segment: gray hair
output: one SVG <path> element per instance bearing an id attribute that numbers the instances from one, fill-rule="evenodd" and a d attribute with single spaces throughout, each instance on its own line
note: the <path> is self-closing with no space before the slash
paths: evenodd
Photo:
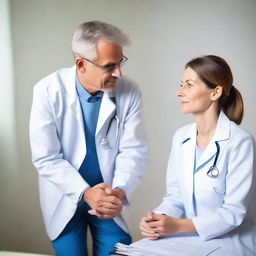
<path id="1" fill-rule="evenodd" d="M 90 58 L 88 59 L 93 59 L 97 58 L 96 47 L 96 40 L 100 38 L 117 45 L 122 47 L 129 44 L 129 40 L 128 36 L 123 33 L 120 29 L 110 24 L 99 21 L 92 21 L 86 22 L 81 24 L 75 29 L 72 41 L 72 51 L 74 58 L 80 57 Z"/>

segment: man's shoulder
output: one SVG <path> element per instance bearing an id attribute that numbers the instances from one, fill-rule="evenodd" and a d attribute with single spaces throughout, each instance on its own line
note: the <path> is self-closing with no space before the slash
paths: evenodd
<path id="1" fill-rule="evenodd" d="M 56 89 L 64 85 L 66 81 L 72 72 L 74 68 L 72 67 L 68 67 L 70 68 L 62 68 L 52 73 L 51 73 L 40 80 L 35 84 L 35 88 L 40 89 L 50 89 L 48 88 Z"/>

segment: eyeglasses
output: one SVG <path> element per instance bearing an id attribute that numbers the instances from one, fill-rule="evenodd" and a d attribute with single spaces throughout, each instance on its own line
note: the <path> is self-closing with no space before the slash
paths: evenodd
<path id="1" fill-rule="evenodd" d="M 81 57 L 85 60 L 101 69 L 105 71 L 105 72 L 109 72 L 110 73 L 114 72 L 117 67 L 120 67 L 129 59 L 125 56 L 123 56 L 123 59 L 119 62 L 114 64 L 100 65 L 84 57 Z"/>

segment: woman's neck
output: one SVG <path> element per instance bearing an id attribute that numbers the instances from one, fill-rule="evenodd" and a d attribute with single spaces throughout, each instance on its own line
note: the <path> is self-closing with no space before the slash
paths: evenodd
<path id="1" fill-rule="evenodd" d="M 198 147 L 205 147 L 208 145 L 212 138 L 215 132 L 218 120 L 218 115 L 217 111 L 212 111 L 210 110 L 203 113 L 196 114 L 195 116 L 196 120 L 197 132 L 197 139 L 196 139 Z"/>

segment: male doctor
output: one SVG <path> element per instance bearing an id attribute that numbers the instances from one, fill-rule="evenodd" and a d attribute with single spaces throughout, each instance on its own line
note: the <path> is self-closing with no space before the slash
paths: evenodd
<path id="1" fill-rule="evenodd" d="M 137 86 L 129 79 L 121 76 L 121 66 L 127 59 L 123 54 L 123 47 L 128 44 L 128 38 L 121 30 L 112 25 L 98 21 L 91 21 L 79 25 L 73 34 L 72 49 L 75 60 L 75 67 L 61 69 L 38 82 L 34 88 L 30 125 L 30 137 L 32 153 L 32 160 L 39 174 L 40 200 L 46 228 L 56 255 L 61 256 L 87 256 L 86 234 L 88 225 L 92 234 L 94 255 L 105 256 L 114 248 L 114 244 L 118 242 L 129 244 L 131 240 L 128 228 L 126 211 L 130 201 L 132 192 L 141 181 L 147 157 L 147 151 L 142 120 L 141 94 Z"/>

